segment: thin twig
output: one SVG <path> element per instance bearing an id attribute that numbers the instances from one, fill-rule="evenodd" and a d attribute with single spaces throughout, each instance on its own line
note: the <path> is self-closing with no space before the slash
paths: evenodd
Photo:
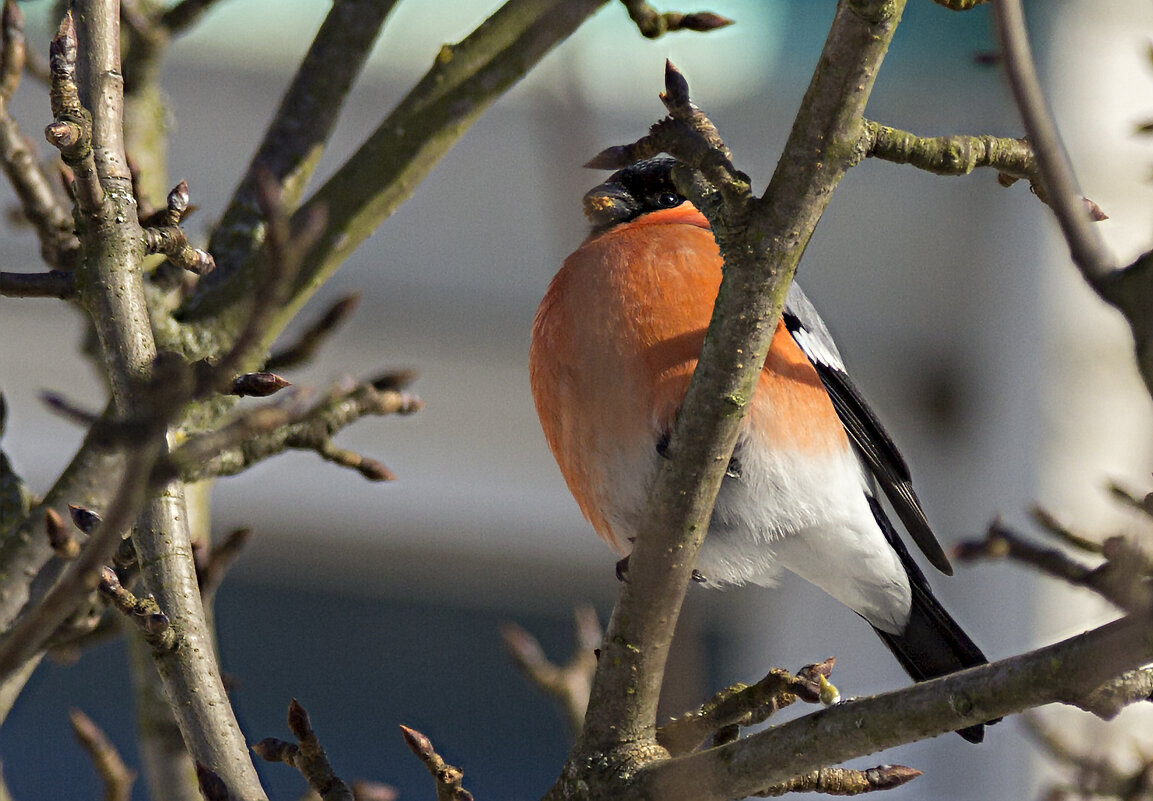
<path id="1" fill-rule="evenodd" d="M 49 543 L 57 557 L 64 559 L 72 559 L 79 555 L 81 548 L 80 544 L 73 538 L 65 526 L 59 512 L 49 507 L 45 512 L 45 529 Z"/>
<path id="2" fill-rule="evenodd" d="M 506 623 L 502 628 L 501 633 L 507 650 L 521 671 L 539 688 L 556 699 L 561 705 L 570 734 L 575 738 L 583 724 L 593 674 L 596 667 L 595 651 L 604 635 L 594 609 L 589 606 L 579 606 L 574 611 L 575 648 L 568 662 L 562 666 L 549 661 L 535 637 L 515 623 Z"/>
<path id="3" fill-rule="evenodd" d="M 301 365 L 309 361 L 325 341 L 352 315 L 359 304 L 361 296 L 358 292 L 343 296 L 333 303 L 318 320 L 301 333 L 294 342 L 272 353 L 264 365 L 264 369 L 272 371 Z"/>
<path id="4" fill-rule="evenodd" d="M 1147 573 L 1149 560 L 1135 545 L 1121 538 L 1111 538 L 1105 547 L 1106 561 L 1095 567 L 1090 567 L 1070 558 L 1060 550 L 1037 545 L 1013 531 L 995 519 L 989 526 L 985 540 L 965 542 L 957 545 L 956 556 L 960 561 L 970 561 L 982 558 L 1008 558 L 1030 565 L 1046 574 L 1094 591 L 1120 608 L 1129 611 L 1153 610 L 1153 581 Z"/>
<path id="5" fill-rule="evenodd" d="M 460 769 L 445 762 L 433 747 L 430 740 L 419 731 L 402 725 L 400 728 L 405 741 L 409 748 L 423 763 L 436 782 L 436 792 L 438 801 L 473 801 L 473 794 L 462 787 L 463 773 Z"/>
<path id="6" fill-rule="evenodd" d="M 50 98 L 55 121 L 46 127 L 45 134 L 48 141 L 60 150 L 62 159 L 72 170 L 75 180 L 74 186 L 78 205 L 84 213 L 93 214 L 99 210 L 104 198 L 104 190 L 100 182 L 92 146 L 93 136 L 93 118 L 91 112 L 82 106 L 76 79 L 78 44 L 72 13 L 70 9 L 65 15 L 50 46 L 51 90 Z"/>
<path id="7" fill-rule="evenodd" d="M 168 618 L 153 599 L 144 597 L 139 598 L 122 586 L 115 570 L 109 567 L 103 567 L 98 589 L 104 598 L 133 624 L 152 648 L 157 651 L 171 651 L 178 646 L 178 638 Z"/>
<path id="8" fill-rule="evenodd" d="M 1108 486 L 1108 490 L 1113 497 L 1130 507 L 1150 517 L 1153 517 L 1153 493 L 1147 493 L 1142 496 L 1136 495 L 1115 482 L 1110 482 Z"/>
<path id="9" fill-rule="evenodd" d="M 1085 279 L 1104 299 L 1109 300 L 1103 287 L 1117 267 L 1101 236 L 1086 213 L 1068 156 L 1062 144 L 1055 124 L 1046 104 L 1032 55 L 1020 0 L 998 0 L 993 4 L 998 39 L 1007 75 L 1030 142 L 1035 152 L 1040 182 L 1045 189 L 1046 201 L 1053 209 L 1069 247 L 1074 261 Z"/>
<path id="10" fill-rule="evenodd" d="M 690 752 L 708 737 L 729 726 L 750 726 L 763 722 L 778 711 L 800 700 L 810 703 L 819 703 L 836 660 L 831 657 L 823 662 L 805 666 L 794 675 L 783 669 L 774 669 L 754 685 L 736 684 L 721 691 L 698 709 L 674 719 L 657 730 L 657 741 L 675 756 Z"/>
<path id="11" fill-rule="evenodd" d="M 159 21 L 160 25 L 173 35 L 185 32 L 197 23 L 208 10 L 215 4 L 218 0 L 181 0 L 164 12 Z"/>
<path id="12" fill-rule="evenodd" d="M 262 407 L 240 414 L 231 422 L 214 431 L 194 436 L 174 451 L 163 469 L 166 475 L 178 475 L 188 482 L 215 476 L 234 475 L 265 459 L 289 449 L 312 450 L 329 460 L 358 471 L 371 480 L 387 480 L 393 477 L 391 471 L 378 462 L 335 447 L 331 439 L 339 430 L 366 415 L 411 414 L 423 407 L 422 401 L 411 393 L 389 389 L 379 390 L 375 381 L 351 385 L 338 385 L 316 404 L 308 406 L 298 402 Z"/>
<path id="13" fill-rule="evenodd" d="M 98 725 L 79 709 L 72 709 L 69 713 L 73 733 L 93 762 L 104 788 L 103 801 L 129 801 L 136 776 L 135 772 L 126 766 L 118 751 Z"/>
<path id="14" fill-rule="evenodd" d="M 252 750 L 264 760 L 283 762 L 297 769 L 316 793 L 325 801 L 354 801 L 353 791 L 334 772 L 326 753 L 316 736 L 307 713 L 295 698 L 290 701 L 288 716 L 289 727 L 297 740 L 296 744 L 274 738 L 267 738 L 252 746 Z"/>
<path id="15" fill-rule="evenodd" d="M 155 433 L 127 455 L 119 487 L 104 515 L 102 524 L 95 530 L 78 557 L 71 562 L 58 583 L 33 607 L 15 623 L 0 642 L 0 682 L 39 652 L 44 643 L 75 609 L 80 600 L 96 587 L 101 567 L 112 558 L 125 532 L 131 527 L 144 503 L 152 469 L 164 446 L 163 430 Z"/>
<path id="16" fill-rule="evenodd" d="M 283 189 L 267 171 L 257 171 L 255 197 L 266 225 L 265 244 L 266 257 L 262 262 L 258 278 L 252 290 L 248 314 L 230 349 L 208 369 L 199 371 L 197 395 L 203 396 L 211 392 L 228 392 L 231 384 L 242 365 L 254 360 L 254 355 L 262 346 L 262 337 L 292 291 L 304 254 L 315 242 L 324 223 L 324 213 L 314 208 L 311 213 L 295 219 L 290 218 L 284 204 Z"/>
<path id="17" fill-rule="evenodd" d="M 148 254 L 164 254 L 174 266 L 200 276 L 208 274 L 215 268 L 215 261 L 207 251 L 192 247 L 183 228 L 179 224 L 188 210 L 190 197 L 187 183 L 182 181 L 167 195 L 167 206 L 158 225 L 144 228 L 143 233 L 145 249 Z"/>
<path id="18" fill-rule="evenodd" d="M 712 12 L 679 13 L 675 12 L 658 12 L 644 0 L 621 0 L 641 34 L 647 38 L 656 39 L 667 33 L 683 30 L 702 32 L 707 32 L 733 24 L 733 20 Z"/>
<path id="19" fill-rule="evenodd" d="M 263 175 L 281 185 L 283 209 L 292 214 L 319 161 L 346 98 L 396 0 L 336 0 L 317 33 L 247 169 L 214 232 L 209 249 L 221 262 L 221 270 L 206 285 L 220 284 L 245 265 L 259 247 L 263 233 L 258 196 Z M 187 0 L 164 15 L 167 25 L 183 6 L 192 4 Z"/>
<path id="20" fill-rule="evenodd" d="M 1035 505 L 1029 509 L 1029 516 L 1033 522 L 1048 533 L 1064 543 L 1085 552 L 1098 554 L 1102 552 L 1103 547 L 1101 543 L 1078 534 L 1064 524 L 1050 511 L 1039 505 Z"/>
<path id="21" fill-rule="evenodd" d="M 220 585 L 229 568 L 234 564 L 250 540 L 252 532 L 249 528 L 241 528 L 232 531 L 224 540 L 203 551 L 204 555 L 197 560 L 197 575 L 201 593 L 206 600 L 212 596 Z"/>
<path id="22" fill-rule="evenodd" d="M 23 34 L 23 17 L 15 0 L 4 0 L 2 41 L 3 49 L 0 66 L 0 163 L 20 201 L 23 217 L 33 225 L 41 244 L 41 255 L 50 266 L 65 269 L 74 269 L 78 248 L 71 217 L 52 190 L 52 184 L 26 138 L 8 112 L 8 103 L 23 71 L 26 53 Z"/>
<path id="23" fill-rule="evenodd" d="M 810 792 L 826 795 L 849 796 L 897 788 L 922 775 L 922 771 L 901 765 L 881 765 L 870 769 L 860 770 L 837 767 L 820 769 L 801 775 L 751 794 L 756 797 L 778 797 L 790 792 Z"/>

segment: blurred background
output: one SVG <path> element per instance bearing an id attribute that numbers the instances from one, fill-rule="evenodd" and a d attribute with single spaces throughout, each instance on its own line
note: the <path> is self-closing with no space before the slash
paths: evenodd
<path id="1" fill-rule="evenodd" d="M 560 716 L 515 670 L 503 652 L 498 626 L 511 619 L 538 635 L 554 659 L 568 658 L 573 604 L 591 601 L 606 620 L 617 590 L 612 555 L 583 522 L 543 442 L 529 396 L 526 366 L 530 321 L 549 278 L 585 233 L 579 197 L 603 175 L 579 166 L 602 147 L 634 140 L 660 115 L 663 60 L 672 57 L 759 189 L 766 184 L 827 32 L 835 4 L 810 0 L 669 0 L 660 7 L 716 10 L 738 21 L 723 32 L 642 40 L 618 4 L 610 4 L 479 121 L 406 203 L 311 302 L 300 322 L 310 322 L 344 292 L 364 293 L 357 316 L 293 382 L 321 387 L 343 375 L 414 366 L 426 410 L 410 418 L 366 419 L 341 434 L 338 443 L 384 460 L 400 479 L 378 486 L 305 452 L 285 455 L 217 485 L 216 533 L 250 525 L 256 538 L 219 594 L 218 617 L 224 669 L 235 679 L 234 704 L 249 740 L 288 735 L 284 717 L 291 696 L 305 704 L 339 774 L 393 783 L 403 799 L 429 796 L 428 775 L 401 743 L 398 722 L 424 730 L 478 798 L 538 798 L 556 776 L 569 746 Z M 980 535 L 993 516 L 1024 525 L 1026 507 L 1038 501 L 1091 534 L 1138 527 L 1101 489 L 1107 479 L 1149 490 L 1151 409 L 1132 367 L 1127 330 L 1080 285 L 1046 210 L 1022 185 L 1001 189 L 992 173 L 940 179 L 903 166 L 869 162 L 849 173 L 814 238 L 798 275 L 831 327 L 858 382 L 908 457 L 929 515 L 946 546 Z M 1137 0 L 1066 0 L 1026 4 L 1051 96 L 1086 192 L 1111 216 L 1100 226 L 1123 262 L 1149 246 L 1152 150 L 1133 130 L 1153 113 L 1153 71 L 1148 56 L 1153 7 Z M 179 43 L 166 71 L 172 116 L 172 180 L 187 179 L 199 211 L 189 227 L 202 240 L 224 206 L 328 4 L 311 0 L 234 0 L 217 6 L 196 34 Z M 902 687 L 908 680 L 866 624 L 818 591 L 786 575 L 775 590 L 689 591 L 664 701 L 670 715 L 698 704 L 719 687 L 836 655 L 835 681 L 845 696 Z M 994 48 L 987 8 L 959 14 L 918 0 L 910 3 L 870 105 L 870 118 L 921 134 L 1022 132 L 1000 73 L 978 57 Z M 67 707 L 84 708 L 135 765 L 130 689 L 123 646 L 110 642 L 70 665 L 44 664 L 0 732 L 4 772 L 16 799 L 97 797 L 95 772 L 67 731 Z M 0 383 L 11 409 L 4 447 L 34 490 L 44 491 L 78 445 L 81 432 L 43 411 L 36 393 L 48 387 L 96 409 L 104 392 L 78 351 L 80 316 L 55 301 L 0 299 Z M 994 659 L 1078 632 L 1109 615 L 1087 595 L 1038 580 L 1014 565 L 981 565 L 930 577 L 941 599 Z M 461 39 L 498 5 L 494 0 L 411 0 L 395 10 L 368 71 L 352 97 L 321 172 L 333 170 L 426 69 L 441 43 Z M 889 798 L 1031 798 L 1046 778 L 1017 720 L 991 729 L 982 747 L 949 735 L 856 762 L 918 766 L 926 775 Z M 0 241 L 3 269 L 36 269 L 36 243 L 29 232 L 8 230 Z M 41 87 L 24 85 L 12 112 L 30 134 L 50 119 Z M 304 783 L 284 765 L 259 765 L 273 798 L 296 798 Z M 47 3 L 27 3 L 38 47 L 47 48 Z M 1088 716 L 1073 712 L 1060 716 L 1064 732 L 1082 731 Z M 1137 755 L 1126 733 L 1111 751 Z"/>

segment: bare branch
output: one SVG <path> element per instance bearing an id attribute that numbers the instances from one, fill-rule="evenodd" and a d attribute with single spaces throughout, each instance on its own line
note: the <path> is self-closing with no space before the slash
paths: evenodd
<path id="1" fill-rule="evenodd" d="M 897 788 L 922 775 L 922 771 L 899 765 L 883 765 L 865 770 L 857 770 L 845 768 L 822 768 L 793 778 L 752 794 L 758 797 L 777 797 L 790 792 L 810 792 L 828 795 L 849 796 Z"/>
<path id="2" fill-rule="evenodd" d="M 218 0 L 180 0 L 160 16 L 159 25 L 172 34 L 183 33 L 195 25 L 202 17 Z"/>
<path id="3" fill-rule="evenodd" d="M 299 744 L 295 744 L 273 738 L 267 738 L 252 746 L 252 750 L 264 760 L 284 762 L 300 771 L 312 789 L 325 801 L 354 801 L 353 791 L 334 773 L 325 751 L 314 733 L 307 713 L 295 698 L 290 703 L 288 718 L 289 726 Z"/>
<path id="4" fill-rule="evenodd" d="M 564 666 L 549 661 L 538 641 L 524 629 L 515 623 L 507 623 L 502 628 L 502 635 L 506 648 L 521 671 L 539 688 L 560 702 L 570 733 L 575 737 L 580 732 L 588 702 L 592 677 L 596 667 L 595 649 L 599 646 L 603 633 L 594 609 L 589 606 L 581 606 L 574 609 L 576 642 L 573 654 Z"/>
<path id="5" fill-rule="evenodd" d="M 735 684 L 721 691 L 697 710 L 672 720 L 657 730 L 657 741 L 674 756 L 689 753 L 708 737 L 730 726 L 751 726 L 765 721 L 779 710 L 795 703 L 798 699 L 811 703 L 821 702 L 822 689 L 836 661 L 831 657 L 823 662 L 805 666 L 795 676 L 784 670 L 775 668 L 754 685 Z"/>
<path id="6" fill-rule="evenodd" d="M 234 475 L 263 460 L 289 449 L 314 450 L 322 457 L 359 471 L 371 480 L 387 480 L 392 474 L 382 464 L 334 447 L 331 440 L 338 431 L 366 415 L 411 414 L 423 407 L 422 401 L 410 393 L 391 389 L 381 390 L 372 382 L 338 385 L 314 406 L 306 407 L 299 403 L 263 407 L 238 415 L 233 421 L 217 430 L 192 437 L 172 453 L 166 470 L 168 475 L 179 475 L 188 482 L 214 476 Z"/>
<path id="7" fill-rule="evenodd" d="M 73 273 L 53 270 L 47 272 L 29 273 L 0 272 L 0 295 L 12 297 L 53 297 L 65 300 L 74 299 L 76 292 Z"/>
<path id="8" fill-rule="evenodd" d="M 71 270 L 75 265 L 78 243 L 73 233 L 72 219 L 52 190 L 52 186 L 30 144 L 8 112 L 7 103 L 16 87 L 24 64 L 23 17 L 15 0 L 5 0 L 3 15 L 3 50 L 0 62 L 0 163 L 19 199 L 23 215 L 34 227 L 40 240 L 42 256 L 50 266 Z"/>
<path id="9" fill-rule="evenodd" d="M 1144 701 L 1153 701 L 1153 668 L 1146 667 L 1136 670 L 1129 671 L 1106 683 L 1075 703 L 1080 708 L 1091 713 L 1104 720 L 1111 720 L 1127 706 Z"/>
<path id="10" fill-rule="evenodd" d="M 144 228 L 143 232 L 145 251 L 150 254 L 163 254 L 177 267 L 197 275 L 205 275 L 215 269 L 215 262 L 211 254 L 203 250 L 192 247 L 184 230 L 179 224 L 188 210 L 190 198 L 187 183 L 182 181 L 167 195 L 167 207 L 161 214 L 157 225 Z"/>
<path id="11" fill-rule="evenodd" d="M 1111 482 L 1108 487 L 1110 494 L 1116 499 L 1122 502 L 1132 508 L 1143 513 L 1148 516 L 1153 517 L 1153 493 L 1147 493 L 1143 496 L 1139 497 L 1129 491 L 1115 482 Z"/>
<path id="12" fill-rule="evenodd" d="M 43 644 L 74 610 L 81 599 L 96 587 L 101 567 L 112 558 L 124 534 L 131 526 L 144 503 L 152 469 L 164 446 L 163 431 L 159 431 L 127 455 L 124 471 L 117 490 L 99 525 L 76 558 L 69 565 L 60 580 L 47 595 L 15 622 L 0 642 L 0 681 L 5 679 L 39 652 Z"/>
<path id="13" fill-rule="evenodd" d="M 680 13 L 676 12 L 658 12 L 644 0 L 620 0 L 628 12 L 630 17 L 643 36 L 650 39 L 656 39 L 667 33 L 683 30 L 705 32 L 713 30 L 733 24 L 733 20 L 711 12 Z"/>
<path id="14" fill-rule="evenodd" d="M 273 353 L 264 364 L 264 370 L 275 370 L 298 366 L 311 360 L 324 341 L 353 314 L 360 301 L 360 293 L 351 293 L 340 298 L 329 307 L 319 320 L 310 326 L 298 337 L 296 341 Z"/>
<path id="15" fill-rule="evenodd" d="M 6 102 L 11 99 L 19 85 L 26 61 L 26 47 L 24 35 L 24 18 L 15 0 L 4 0 L 0 33 L 0 97 L 0 101 Z"/>
<path id="16" fill-rule="evenodd" d="M 129 801 L 136 774 L 126 766 L 117 750 L 101 729 L 88 716 L 78 709 L 71 709 L 69 715 L 74 735 L 91 758 L 104 787 L 104 801 Z"/>
<path id="17" fill-rule="evenodd" d="M 1034 505 L 1029 511 L 1030 517 L 1034 523 L 1059 540 L 1064 543 L 1085 552 L 1100 554 L 1103 547 L 1101 543 L 1078 534 L 1060 521 L 1055 515 L 1039 505 Z"/>
<path id="18" fill-rule="evenodd" d="M 907 164 L 938 175 L 966 175 L 981 167 L 989 167 L 1016 178 L 1031 179 L 1036 176 L 1036 161 L 1028 140 L 996 137 L 988 135 L 957 135 L 934 137 L 923 137 L 871 121 L 864 121 L 861 144 L 864 156 L 902 164 Z"/>
<path id="19" fill-rule="evenodd" d="M 50 45 L 51 90 L 51 105 L 55 121 L 46 127 L 45 136 L 50 143 L 60 150 L 62 159 L 71 169 L 75 177 L 75 193 L 79 208 L 87 214 L 98 212 L 104 200 L 104 190 L 101 184 L 92 147 L 93 121 L 91 112 L 81 104 L 76 75 L 78 45 L 72 13 L 70 9 L 65 15 Z"/>
<path id="20" fill-rule="evenodd" d="M 635 784 L 623 799 L 659 798 L 671 793 L 704 801 L 740 798 L 802 773 L 888 748 L 1049 703 L 1082 701 L 1088 692 L 1122 671 L 1153 660 L 1153 638 L 1149 638 L 1150 614 L 1135 615 L 1036 651 L 873 697 L 850 700 L 716 748 L 643 766 Z M 779 759 L 782 753 L 790 754 L 790 760 Z"/>
<path id="21" fill-rule="evenodd" d="M 227 392 L 241 366 L 255 360 L 255 355 L 263 346 L 262 338 L 290 295 L 305 253 L 315 242 L 324 221 L 324 211 L 314 209 L 311 213 L 291 220 L 284 204 L 282 187 L 277 184 L 270 173 L 258 171 L 255 196 L 266 225 L 265 244 L 266 255 L 255 283 L 251 290 L 247 316 L 231 347 L 216 363 L 198 373 L 198 397 L 213 392 Z"/>
<path id="22" fill-rule="evenodd" d="M 1153 393 L 1153 253 L 1146 252 L 1129 265 L 1120 269 L 1100 233 L 1091 224 L 1080 202 L 1072 167 L 1060 141 L 1040 88 L 1031 54 L 1020 0 L 998 0 L 994 5 L 998 35 L 1013 92 L 1035 152 L 1042 185 L 1046 190 L 1047 201 L 1054 210 L 1073 260 L 1085 281 L 1107 302 L 1122 312 L 1133 332 L 1140 370 L 1147 390 Z"/>
<path id="23" fill-rule="evenodd" d="M 300 218 L 324 208 L 328 220 L 320 239 L 304 261 L 293 298 L 267 332 L 265 348 L 316 288 L 405 200 L 436 163 L 483 112 L 558 43 L 567 37 L 607 0 L 509 0 L 461 43 L 443 46 L 429 72 L 334 175 L 293 215 Z M 220 315 L 232 315 L 243 298 L 247 279 L 241 274 L 231 281 L 232 274 L 251 268 L 236 262 L 214 242 L 209 249 L 218 259 L 218 269 L 186 305 L 185 317 L 199 325 L 212 325 Z M 237 250 L 241 262 L 246 262 L 247 245 Z M 327 118 L 321 115 L 317 123 L 318 130 Z"/>
<path id="24" fill-rule="evenodd" d="M 1036 155 L 1040 185 L 1045 188 L 1046 201 L 1054 210 L 1070 248 L 1074 260 L 1086 281 L 1099 292 L 1116 268 L 1100 234 L 1094 230 L 1082 204 L 1073 171 L 1040 87 L 1019 0 L 998 0 L 994 4 L 997 32 L 1007 74 L 1030 141 Z"/>
<path id="25" fill-rule="evenodd" d="M 197 576 L 202 596 L 209 599 L 222 582 L 227 571 L 238 558 L 250 539 L 252 533 L 250 529 L 242 528 L 233 531 L 220 543 L 214 545 L 202 556 L 205 551 L 198 551 L 197 566 Z"/>
<path id="26" fill-rule="evenodd" d="M 111 567 L 103 567 L 98 589 L 103 597 L 120 612 L 138 629 L 150 646 L 157 651 L 171 651 L 178 646 L 178 638 L 168 618 L 152 598 L 138 598 L 122 586 L 116 573 Z"/>
<path id="27" fill-rule="evenodd" d="M 267 175 L 283 188 L 283 207 L 288 214 L 294 211 L 319 161 L 346 98 L 396 0 L 336 0 L 304 58 L 243 178 L 238 186 L 213 235 L 209 249 L 221 262 L 223 269 L 207 283 L 220 284 L 244 267 L 259 247 L 263 233 L 258 197 L 260 176 Z M 179 10 L 178 5 L 166 17 Z"/>
<path id="28" fill-rule="evenodd" d="M 434 749 L 429 739 L 419 731 L 402 725 L 400 728 L 406 743 L 410 749 L 423 763 L 436 782 L 436 792 L 438 801 L 473 801 L 473 794 L 462 787 L 463 772 L 458 768 L 446 763 Z"/>
<path id="29" fill-rule="evenodd" d="M 79 553 L 82 546 L 73 538 L 64 525 L 61 515 L 55 509 L 49 508 L 45 510 L 45 524 L 46 534 L 53 551 L 60 559 L 74 559 Z"/>
<path id="30" fill-rule="evenodd" d="M 1034 567 L 1046 574 L 1063 580 L 1071 584 L 1091 589 L 1120 608 L 1130 611 L 1153 610 L 1153 580 L 1149 575 L 1149 558 L 1133 545 L 1122 538 L 1110 538 L 1105 549 L 1106 561 L 1094 568 L 1081 564 L 1056 549 L 1039 546 L 1018 535 L 996 519 L 989 526 L 985 540 L 963 543 L 957 546 L 956 557 L 964 562 L 982 558 L 1007 557 Z"/>

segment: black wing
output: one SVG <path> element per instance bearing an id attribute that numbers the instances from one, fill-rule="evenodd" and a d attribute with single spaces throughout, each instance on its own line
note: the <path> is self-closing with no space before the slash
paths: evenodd
<path id="1" fill-rule="evenodd" d="M 933 532 L 912 486 L 909 468 L 893 442 L 846 373 L 841 357 L 826 327 L 809 300 L 794 281 L 787 298 L 783 316 L 786 327 L 814 366 L 844 427 L 907 531 L 932 565 L 947 575 L 953 575 L 951 564 Z"/>

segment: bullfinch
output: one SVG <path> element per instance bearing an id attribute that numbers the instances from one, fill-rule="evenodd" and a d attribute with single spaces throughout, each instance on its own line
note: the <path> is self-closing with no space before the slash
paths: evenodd
<path id="1" fill-rule="evenodd" d="M 984 655 L 940 604 L 879 503 L 878 488 L 930 563 L 949 575 L 952 571 L 912 487 L 908 466 L 848 376 L 827 327 L 794 282 L 744 420 L 695 566 L 694 577 L 706 585 L 771 584 L 780 567 L 794 572 L 855 611 L 871 625 L 914 681 L 922 681 L 986 662 Z M 631 164 L 585 195 L 584 207 L 593 229 L 552 280 L 534 318 L 530 351 L 530 386 L 546 440 L 577 503 L 598 534 L 622 554 L 627 553 L 646 507 L 646 497 L 698 358 L 722 276 L 722 260 L 706 217 L 676 189 L 672 176 L 675 160 L 663 156 Z M 958 732 L 973 743 L 983 739 L 982 725 Z"/>

